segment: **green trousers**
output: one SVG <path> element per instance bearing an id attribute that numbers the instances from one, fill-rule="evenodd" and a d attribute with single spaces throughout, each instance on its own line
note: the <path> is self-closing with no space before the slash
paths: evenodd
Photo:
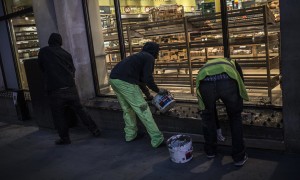
<path id="1" fill-rule="evenodd" d="M 158 128 L 153 118 L 152 114 L 148 105 L 144 98 L 140 89 L 138 85 L 128 83 L 124 81 L 117 79 L 110 79 L 109 82 L 117 97 L 123 111 L 123 116 L 125 123 L 125 129 L 124 127 L 125 135 L 125 140 L 130 141 L 134 139 L 137 135 L 137 131 L 138 129 L 136 119 L 136 114 L 144 125 L 147 131 L 151 138 L 151 145 L 154 147 L 158 147 L 162 143 L 164 139 L 163 135 Z"/>

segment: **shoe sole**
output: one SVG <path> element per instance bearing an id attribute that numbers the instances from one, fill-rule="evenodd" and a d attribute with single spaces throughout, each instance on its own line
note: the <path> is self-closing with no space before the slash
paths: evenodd
<path id="1" fill-rule="evenodd" d="M 215 158 L 216 155 L 207 155 L 207 158 L 210 159 Z"/>
<path id="2" fill-rule="evenodd" d="M 126 142 L 131 142 L 136 141 L 143 138 L 145 135 L 143 134 L 138 134 L 134 139 L 127 141 L 126 139 Z"/>
<path id="3" fill-rule="evenodd" d="M 246 156 L 246 158 L 241 162 L 235 163 L 233 164 L 237 167 L 241 167 L 245 164 L 248 159 L 248 156 Z"/>

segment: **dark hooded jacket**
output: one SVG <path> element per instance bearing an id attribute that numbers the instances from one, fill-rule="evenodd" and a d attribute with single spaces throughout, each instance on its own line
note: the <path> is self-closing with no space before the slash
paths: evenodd
<path id="1" fill-rule="evenodd" d="M 61 35 L 56 33 L 52 33 L 49 38 L 48 42 L 49 46 L 40 49 L 38 56 L 38 62 L 40 66 L 41 69 L 44 73 L 46 88 L 50 92 L 61 88 L 70 87 L 74 87 L 75 85 L 75 79 L 74 81 L 75 73 L 75 68 L 73 62 L 72 56 L 65 50 L 61 47 L 62 43 L 62 39 Z"/>
<path id="2" fill-rule="evenodd" d="M 118 63 L 112 70 L 110 76 L 111 79 L 119 79 L 129 83 L 138 85 L 145 84 L 152 90 L 157 93 L 159 89 L 155 83 L 154 80 L 153 75 L 155 60 L 155 58 L 157 58 L 159 50 L 159 46 L 157 43 L 151 42 L 147 42 L 143 47 L 142 51 L 140 52 L 127 57 Z"/>

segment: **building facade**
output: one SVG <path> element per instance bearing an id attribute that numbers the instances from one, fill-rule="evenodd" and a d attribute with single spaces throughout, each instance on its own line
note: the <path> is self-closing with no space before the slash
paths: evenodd
<path id="1" fill-rule="evenodd" d="M 299 25 L 295 23 L 299 19 L 296 8 L 299 2 L 295 0 L 280 4 L 280 31 L 279 46 L 273 45 L 270 40 L 274 37 L 273 29 L 266 20 L 267 9 L 258 7 L 252 7 L 251 3 L 233 1 L 228 9 L 241 15 L 237 16 L 228 11 L 229 46 L 224 45 L 224 26 L 222 22 L 222 16 L 217 14 L 206 14 L 211 12 L 218 13 L 221 1 L 209 2 L 192 1 L 181 6 L 173 2 L 168 3 L 153 1 L 125 1 L 118 4 L 118 1 L 74 0 L 59 1 L 53 0 L 9 1 L 3 0 L 0 7 L 1 41 L 0 51 L 1 55 L 0 64 L 1 112 L 1 118 L 12 119 L 16 117 L 23 119 L 26 115 L 36 119 L 42 127 L 52 123 L 50 117 L 45 123 L 45 114 L 51 117 L 47 103 L 47 97 L 40 93 L 42 86 L 36 87 L 37 73 L 33 66 L 39 48 L 46 46 L 49 35 L 53 32 L 59 32 L 63 38 L 63 47 L 72 54 L 76 70 L 76 81 L 80 96 L 87 106 L 91 107 L 95 118 L 100 120 L 102 115 L 109 118 L 114 111 L 97 113 L 97 102 L 106 102 L 99 105 L 104 108 L 112 105 L 103 99 L 109 97 L 114 99 L 108 84 L 108 74 L 115 63 L 121 60 L 123 47 L 125 56 L 138 51 L 143 42 L 150 41 L 158 41 L 162 46 L 155 77 L 158 84 L 178 93 L 178 97 L 182 99 L 191 99 L 191 101 L 180 101 L 189 109 L 194 109 L 189 104 L 193 104 L 194 90 L 193 76 L 197 70 L 206 59 L 223 56 L 226 50 L 230 51 L 232 58 L 238 59 L 243 63 L 248 74 L 246 81 L 250 93 L 253 93 L 253 101 L 245 105 L 255 109 L 262 108 L 262 112 L 267 112 L 270 108 L 277 110 L 270 113 L 275 117 L 278 111 L 282 116 L 282 125 L 278 124 L 271 128 L 259 130 L 264 127 L 250 127 L 246 131 L 256 131 L 265 131 L 264 136 L 282 143 L 281 139 L 277 138 L 276 134 L 282 134 L 284 146 L 288 151 L 300 152 L 300 135 L 299 106 L 297 100 L 299 100 L 297 79 L 300 78 L 297 72 L 300 66 L 297 54 L 297 49 L 300 45 L 297 40 Z M 240 17 L 246 22 L 259 17 L 265 21 L 259 24 L 265 35 L 261 42 L 258 31 L 252 31 L 251 42 L 247 44 L 231 43 L 241 37 L 235 30 L 245 25 L 235 27 Z M 279 57 L 277 72 L 270 68 L 270 62 L 256 69 L 255 73 L 251 74 L 250 64 L 245 63 L 249 55 L 259 64 L 263 56 L 267 60 L 275 60 L 278 53 Z M 185 118 L 185 120 L 180 119 L 178 125 L 187 126 L 185 122 L 194 125 L 198 123 L 197 119 Z M 257 79 L 253 78 L 262 67 L 266 67 L 266 73 L 264 79 Z M 252 8 L 253 15 L 245 16 L 239 6 L 246 8 Z M 161 126 L 168 131 L 183 130 L 178 127 L 170 128 L 171 123 Z M 172 119 L 172 115 L 168 117 L 157 115 L 156 119 Z M 136 23 L 144 20 L 145 16 L 149 21 L 146 25 Z M 251 116 L 252 109 L 248 111 L 245 116 Z M 270 88 L 275 83 L 279 83 L 279 79 L 282 83 Z M 122 19 L 122 23 L 118 25 L 118 18 Z M 259 101 L 267 101 L 261 106 Z M 168 19 L 175 14 L 177 18 Z M 255 27 L 252 23 L 246 27 Z M 258 85 L 260 81 L 266 84 Z M 187 128 L 195 133 L 193 128 Z M 167 23 L 160 23 L 160 21 L 167 21 Z M 29 110 L 23 112 L 24 108 Z M 280 88 L 279 92 L 275 87 Z M 180 94 L 184 94 L 181 98 Z"/>

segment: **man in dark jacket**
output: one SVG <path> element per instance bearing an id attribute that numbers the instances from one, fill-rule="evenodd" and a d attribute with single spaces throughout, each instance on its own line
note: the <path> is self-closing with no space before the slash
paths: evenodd
<path id="1" fill-rule="evenodd" d="M 100 131 L 89 115 L 81 104 L 80 101 L 75 82 L 75 68 L 73 62 L 72 56 L 65 50 L 61 47 L 62 43 L 62 39 L 61 35 L 56 33 L 52 33 L 49 38 L 48 42 L 49 46 L 40 49 L 38 56 L 38 62 L 43 73 L 44 73 L 46 89 L 50 100 L 50 105 L 52 112 L 54 124 L 58 132 L 60 138 L 55 143 L 58 145 L 67 144 L 71 143 L 68 130 L 68 123 L 64 115 L 64 109 L 68 106 L 74 110 L 74 111 L 88 128 L 94 136 L 100 136 Z"/>
<path id="2" fill-rule="evenodd" d="M 137 131 L 136 116 L 137 115 L 144 125 L 147 131 L 151 138 L 151 145 L 156 148 L 162 145 L 164 140 L 163 134 L 159 130 L 152 116 L 152 114 L 147 103 L 143 97 L 141 90 L 144 84 L 149 88 L 155 92 L 161 94 L 167 93 L 167 90 L 158 88 L 154 81 L 153 75 L 155 60 L 157 58 L 159 50 L 159 45 L 153 42 L 147 42 L 144 46 L 141 52 L 135 54 L 128 57 L 124 59 L 115 66 L 112 70 L 110 76 L 110 83 L 115 93 L 122 108 L 123 112 L 123 116 L 125 123 L 125 129 L 124 127 L 126 141 L 132 141 L 138 137 Z"/>

